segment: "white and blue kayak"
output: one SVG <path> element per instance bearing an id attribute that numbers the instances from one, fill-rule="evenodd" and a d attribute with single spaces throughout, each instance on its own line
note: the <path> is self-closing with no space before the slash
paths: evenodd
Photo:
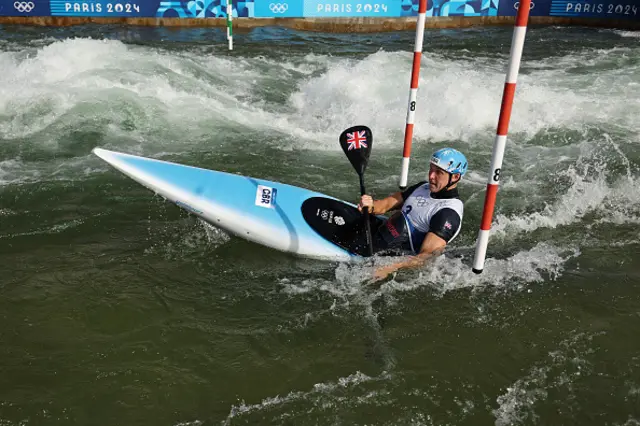
<path id="1" fill-rule="evenodd" d="M 305 257 L 325 260 L 350 261 L 362 259 L 353 243 L 360 238 L 357 229 L 363 218 L 354 205 L 307 189 L 281 183 L 190 166 L 96 148 L 92 152 L 126 175 L 151 190 L 216 227 L 242 238 L 271 248 Z"/>

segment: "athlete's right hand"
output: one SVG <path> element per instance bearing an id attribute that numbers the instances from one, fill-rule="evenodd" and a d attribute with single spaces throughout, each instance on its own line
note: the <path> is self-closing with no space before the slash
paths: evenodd
<path id="1" fill-rule="evenodd" d="M 374 208 L 373 207 L 373 198 L 369 195 L 363 195 L 359 204 L 358 205 L 358 210 L 362 212 L 363 208 L 363 207 L 367 207 L 370 213 L 372 213 Z"/>

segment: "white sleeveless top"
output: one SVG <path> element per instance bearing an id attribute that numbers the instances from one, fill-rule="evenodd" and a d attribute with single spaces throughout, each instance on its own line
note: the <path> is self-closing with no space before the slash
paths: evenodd
<path id="1" fill-rule="evenodd" d="M 436 224 L 438 228 L 444 228 L 448 235 L 453 234 L 448 240 L 444 238 L 447 242 L 452 241 L 460 232 L 464 208 L 463 203 L 459 198 L 432 198 L 427 182 L 411 192 L 408 198 L 406 198 L 402 206 L 402 213 L 407 223 L 409 232 L 411 249 L 417 254 L 420 250 L 421 246 L 427 233 L 431 231 L 438 235 L 438 229 L 431 229 L 430 225 L 434 216 L 443 209 L 448 209 L 452 210 L 451 214 L 443 216 L 444 222 Z M 451 216 L 455 212 L 460 217 Z M 446 218 L 449 216 L 451 220 Z"/>

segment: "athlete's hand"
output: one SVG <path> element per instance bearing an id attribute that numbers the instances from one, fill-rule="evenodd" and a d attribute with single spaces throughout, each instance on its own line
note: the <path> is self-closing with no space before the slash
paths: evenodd
<path id="1" fill-rule="evenodd" d="M 390 274 L 391 274 L 397 270 L 397 268 L 393 265 L 388 265 L 390 266 L 381 267 L 375 270 L 373 274 L 372 281 L 372 282 L 376 282 L 384 279 Z"/>
<path id="2" fill-rule="evenodd" d="M 369 195 L 363 195 L 359 204 L 358 205 L 358 210 L 362 212 L 363 208 L 363 207 L 367 207 L 370 213 L 374 212 L 373 211 L 373 198 Z"/>

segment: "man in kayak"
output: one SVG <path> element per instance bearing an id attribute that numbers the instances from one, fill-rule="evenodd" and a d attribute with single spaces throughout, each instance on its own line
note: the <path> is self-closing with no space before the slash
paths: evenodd
<path id="1" fill-rule="evenodd" d="M 386 220 L 372 229 L 374 249 L 376 253 L 393 252 L 415 253 L 411 258 L 378 269 L 374 275 L 374 279 L 381 279 L 401 268 L 421 266 L 431 257 L 441 254 L 447 244 L 453 240 L 460 232 L 463 213 L 463 203 L 459 197 L 457 185 L 469 167 L 466 158 L 461 152 L 451 148 L 443 148 L 432 154 L 429 166 L 428 179 L 410 187 L 402 192 L 396 192 L 381 200 L 375 200 L 369 195 L 362 196 L 358 209 L 368 208 L 373 217 L 384 214 L 392 210 L 398 210 Z"/>

